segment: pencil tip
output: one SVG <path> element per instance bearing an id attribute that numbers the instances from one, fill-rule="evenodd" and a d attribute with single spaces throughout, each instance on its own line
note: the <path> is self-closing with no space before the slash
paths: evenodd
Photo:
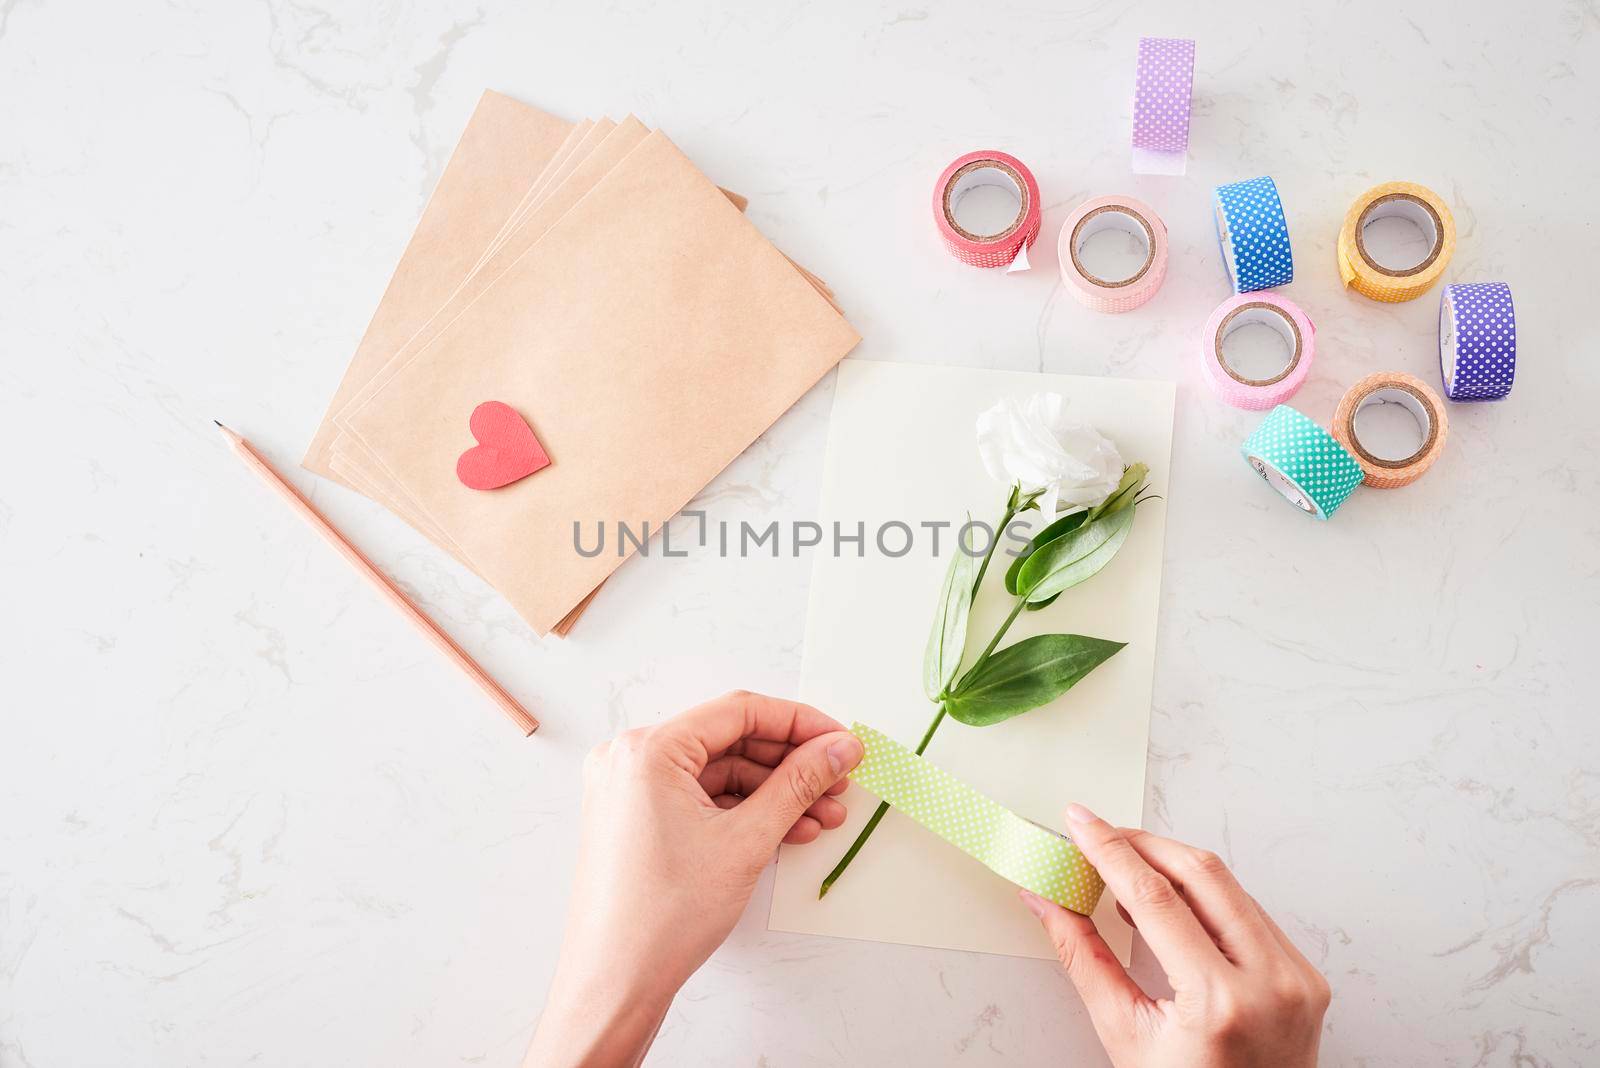
<path id="1" fill-rule="evenodd" d="M 213 419 L 214 424 L 220 428 L 224 427 L 218 420 Z"/>

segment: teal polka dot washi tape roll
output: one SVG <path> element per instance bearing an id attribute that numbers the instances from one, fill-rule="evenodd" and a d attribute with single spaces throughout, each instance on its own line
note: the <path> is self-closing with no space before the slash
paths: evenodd
<path id="1" fill-rule="evenodd" d="M 1287 405 L 1277 405 L 1246 440 L 1241 449 L 1244 458 L 1265 481 L 1298 508 L 1322 520 L 1328 519 L 1363 480 L 1363 470 L 1357 461 L 1331 433 L 1297 410 Z"/>
<path id="2" fill-rule="evenodd" d="M 1215 219 L 1219 245 L 1235 294 L 1264 290 L 1291 282 L 1295 275 L 1288 228 L 1281 200 L 1273 179 L 1264 176 L 1218 186 L 1214 193 Z"/>
<path id="3" fill-rule="evenodd" d="M 850 729 L 864 744 L 864 757 L 849 778 L 1012 883 L 1064 907 L 1086 915 L 1092 913 L 1105 887 L 1102 879 L 1069 838 L 1018 815 L 882 733 L 857 722 Z"/>

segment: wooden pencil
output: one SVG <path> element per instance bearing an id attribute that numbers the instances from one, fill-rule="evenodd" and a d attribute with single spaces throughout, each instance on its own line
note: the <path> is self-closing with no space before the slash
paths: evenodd
<path id="1" fill-rule="evenodd" d="M 238 434 L 214 420 L 235 453 L 358 571 L 404 616 L 448 658 L 464 671 L 511 719 L 525 735 L 531 735 L 539 726 L 538 720 L 525 709 L 432 620 L 400 590 L 368 559 L 333 527 L 327 519 Z"/>

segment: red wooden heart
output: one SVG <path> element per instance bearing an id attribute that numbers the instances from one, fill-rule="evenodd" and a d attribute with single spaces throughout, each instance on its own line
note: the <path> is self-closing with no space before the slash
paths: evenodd
<path id="1" fill-rule="evenodd" d="M 463 452 L 457 462 L 457 479 L 470 488 L 484 490 L 499 488 L 519 480 L 549 465 L 551 461 L 526 420 L 510 406 L 498 401 L 487 401 L 477 406 L 469 418 L 469 429 L 479 444 Z"/>

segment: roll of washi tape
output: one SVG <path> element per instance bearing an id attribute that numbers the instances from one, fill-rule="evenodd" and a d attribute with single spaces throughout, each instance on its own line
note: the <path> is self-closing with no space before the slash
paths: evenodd
<path id="1" fill-rule="evenodd" d="M 1006 153 L 995 151 L 979 151 L 965 154 L 951 163 L 940 176 L 933 193 L 933 212 L 940 234 L 951 253 L 969 265 L 986 268 L 1006 267 L 1012 270 L 1022 270 L 1028 267 L 1026 251 L 1038 237 L 1041 224 L 1041 210 L 1038 185 L 1033 175 L 1021 161 Z M 955 206 L 973 189 L 990 186 L 1002 188 L 1015 194 L 1018 206 L 1014 219 L 997 233 L 974 234 L 956 221 Z"/>
<path id="2" fill-rule="evenodd" d="M 1288 228 L 1277 187 L 1272 179 L 1265 176 L 1216 187 L 1213 199 L 1216 227 L 1221 253 L 1235 293 L 1258 291 L 1293 282 L 1294 269 Z"/>
<path id="3" fill-rule="evenodd" d="M 1275 293 L 1244 293 L 1222 303 L 1207 320 L 1201 340 L 1202 375 L 1215 394 L 1225 402 L 1242 409 L 1263 410 L 1284 402 L 1298 390 L 1308 375 L 1314 356 L 1315 327 L 1303 311 L 1291 301 Z M 1228 358 L 1227 337 L 1248 325 L 1264 325 L 1276 331 L 1286 343 L 1286 356 L 1282 368 L 1269 376 L 1252 377 L 1241 372 Z"/>
<path id="4" fill-rule="evenodd" d="M 1445 396 L 1454 401 L 1498 400 L 1509 394 L 1514 383 L 1516 359 L 1516 324 L 1510 286 L 1501 282 L 1451 284 L 1445 288 L 1440 305 L 1439 342 L 1441 373 Z"/>
<path id="5" fill-rule="evenodd" d="M 1363 480 L 1363 469 L 1353 455 L 1331 434 L 1299 411 L 1286 405 L 1279 405 L 1272 410 L 1240 448 L 1244 458 L 1267 483 L 1299 509 L 1322 520 L 1327 520 Z"/>
<path id="6" fill-rule="evenodd" d="M 1085 914 L 1093 912 L 1104 889 L 1104 881 L 1069 838 L 1020 816 L 875 729 L 856 722 L 850 730 L 863 742 L 864 757 L 850 775 L 850 779 L 1011 882 L 1068 909 Z"/>
<path id="7" fill-rule="evenodd" d="M 1337 242 L 1338 267 L 1345 285 L 1374 300 L 1395 303 L 1417 298 L 1440 279 L 1455 248 L 1455 222 L 1446 204 L 1428 188 L 1412 183 L 1390 182 L 1369 189 L 1358 198 L 1346 214 Z M 1376 220 L 1391 217 L 1410 219 L 1423 233 L 1430 250 L 1413 266 L 1399 270 L 1377 264 L 1365 245 L 1365 228 Z"/>
<path id="8" fill-rule="evenodd" d="M 1139 174 L 1182 175 L 1186 173 L 1195 50 L 1195 41 L 1188 39 L 1141 38 L 1139 42 L 1135 91 L 1133 104 L 1132 171 Z"/>
<path id="9" fill-rule="evenodd" d="M 1364 473 L 1364 484 L 1381 489 L 1402 487 L 1415 481 L 1435 462 L 1442 450 L 1447 434 L 1447 420 L 1442 400 L 1418 378 L 1398 372 L 1379 372 L 1361 379 L 1341 399 L 1335 411 L 1331 428 L 1332 435 L 1356 458 Z M 1389 459 L 1378 456 L 1362 443 L 1355 424 L 1358 413 L 1369 406 L 1397 404 L 1409 412 L 1416 421 L 1424 439 L 1414 453 L 1401 459 Z"/>
<path id="10" fill-rule="evenodd" d="M 1089 200 L 1075 209 L 1063 224 L 1058 243 L 1059 262 L 1065 286 L 1086 306 L 1101 312 L 1118 313 L 1133 310 L 1150 300 L 1161 286 L 1167 268 L 1169 249 L 1167 231 L 1162 221 L 1151 207 L 1131 197 L 1109 196 Z M 1135 271 L 1123 279 L 1102 279 L 1084 265 L 1082 255 L 1085 244 L 1096 234 L 1108 230 L 1123 231 L 1143 243 L 1144 259 Z"/>

